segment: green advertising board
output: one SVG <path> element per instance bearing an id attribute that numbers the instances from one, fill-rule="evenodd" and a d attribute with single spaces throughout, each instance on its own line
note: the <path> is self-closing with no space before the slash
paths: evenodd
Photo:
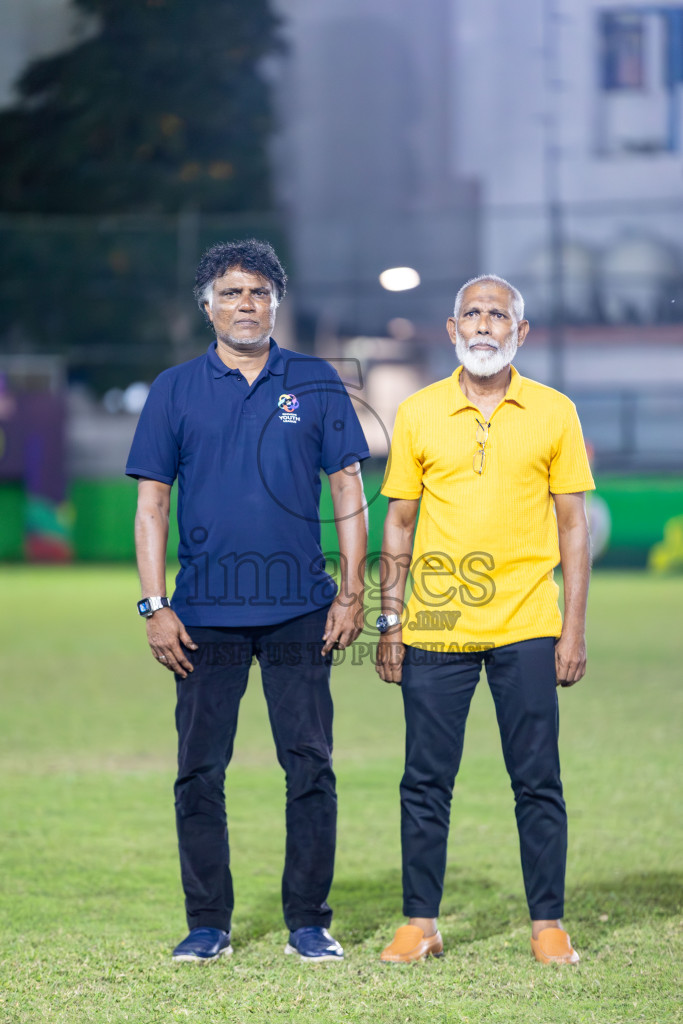
<path id="1" fill-rule="evenodd" d="M 611 522 L 609 544 L 597 563 L 608 566 L 645 566 L 650 548 L 663 539 L 665 523 L 683 513 L 683 476 L 605 476 L 597 477 L 597 494 L 606 504 Z M 69 494 L 71 508 L 73 548 L 78 561 L 123 561 L 134 559 L 133 523 L 136 503 L 136 483 L 125 479 L 76 480 L 71 483 Z M 0 486 L 0 560 L 21 560 L 24 556 L 23 542 L 25 519 L 27 514 L 25 493 L 21 484 L 9 482 Z M 387 502 L 379 493 L 382 476 L 382 465 L 375 465 L 364 473 L 365 488 L 369 504 L 369 552 L 377 552 L 381 549 L 382 528 Z M 321 506 L 323 551 L 334 551 L 337 546 L 329 488 L 324 484 Z M 171 520 L 169 550 L 174 551 L 178 538 L 174 510 Z"/>

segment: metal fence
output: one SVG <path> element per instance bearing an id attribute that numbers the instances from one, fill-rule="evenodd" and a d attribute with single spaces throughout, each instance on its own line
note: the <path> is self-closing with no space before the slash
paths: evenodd
<path id="1" fill-rule="evenodd" d="M 614 389 L 582 389 L 573 391 L 571 396 L 577 406 L 585 437 L 593 449 L 595 468 L 600 471 L 683 472 L 683 386 L 676 388 Z"/>
<path id="2" fill-rule="evenodd" d="M 255 236 L 271 240 L 292 270 L 300 342 L 308 328 L 315 335 L 330 302 L 346 311 L 347 333 L 382 333 L 390 316 L 443 326 L 454 292 L 453 268 L 437 258 L 415 292 L 386 294 L 369 271 L 355 280 L 326 271 L 307 288 L 288 258 L 286 233 L 279 217 L 250 214 L 220 217 L 187 210 L 178 216 L 74 217 L 0 216 L 0 353 L 57 354 L 64 359 L 71 381 L 83 380 L 97 393 L 141 379 L 150 381 L 162 368 L 203 351 L 209 338 L 190 296 L 195 267 L 202 250 L 219 239 Z M 567 204 L 564 209 L 563 324 L 667 324 L 677 332 L 683 319 L 683 203 L 653 202 L 643 203 Z M 665 355 L 656 375 L 650 374 L 646 386 L 610 380 L 610 367 L 601 375 L 591 373 L 592 387 L 583 386 L 587 377 L 568 374 L 569 392 L 577 403 L 587 438 L 593 446 L 598 470 L 683 470 L 683 330 L 680 341 L 667 341 L 673 362 Z M 535 326 L 548 320 L 551 307 L 551 255 L 547 247 L 546 212 L 540 203 L 533 206 L 482 207 L 474 219 L 471 210 L 454 211 L 455 225 L 466 226 L 473 266 L 458 268 L 463 275 L 480 271 L 484 260 L 514 280 L 527 295 L 529 314 Z M 634 364 L 655 342 L 644 329 L 641 350 L 632 349 Z M 584 355 L 593 367 L 604 352 L 598 344 Z M 423 342 L 420 357 L 426 365 L 435 346 Z M 564 354 L 571 358 L 572 339 L 567 328 Z M 310 307 L 313 321 L 307 324 L 300 313 Z M 529 375 L 554 384 L 552 376 L 535 373 Z M 430 225 L 425 221 L 422 232 L 431 237 Z M 342 316 L 329 326 L 342 328 Z"/>
<path id="3" fill-rule="evenodd" d="M 71 379 L 81 379 L 100 391 L 112 386 L 123 386 L 136 379 L 152 379 L 163 367 L 195 355 L 207 345 L 206 334 L 192 298 L 195 269 L 203 250 L 225 238 L 267 237 L 282 253 L 285 247 L 283 229 L 277 218 L 254 214 L 210 217 L 189 209 L 178 216 L 118 216 L 114 217 L 0 216 L 0 352 L 20 354 L 59 354 L 65 358 Z"/>

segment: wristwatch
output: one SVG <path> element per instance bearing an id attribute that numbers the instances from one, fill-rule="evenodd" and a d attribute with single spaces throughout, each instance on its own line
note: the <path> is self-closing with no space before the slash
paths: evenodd
<path id="1" fill-rule="evenodd" d="M 385 633 L 392 627 L 400 623 L 402 618 L 397 614 L 393 613 L 388 615 L 382 614 L 379 615 L 376 621 L 376 627 L 381 634 Z"/>
<path id="2" fill-rule="evenodd" d="M 167 597 L 155 596 L 144 598 L 136 603 L 139 615 L 146 618 L 151 618 L 155 612 L 164 607 L 170 607 L 170 601 Z"/>

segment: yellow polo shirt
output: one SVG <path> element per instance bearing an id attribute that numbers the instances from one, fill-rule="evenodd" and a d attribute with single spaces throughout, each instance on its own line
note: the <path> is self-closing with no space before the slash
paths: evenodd
<path id="1" fill-rule="evenodd" d="M 476 439 L 477 421 L 486 419 L 461 391 L 459 367 L 452 376 L 417 392 L 399 406 L 382 493 L 390 498 L 421 499 L 411 570 L 412 591 L 404 620 L 403 640 L 410 645 L 443 652 L 473 651 L 539 637 L 560 636 L 562 623 L 553 571 L 559 560 L 558 534 L 552 495 L 592 490 L 594 486 L 577 412 L 569 397 L 520 375 L 513 367 L 509 391 L 490 416 L 483 474 L 475 473 L 472 460 L 479 449 Z"/>

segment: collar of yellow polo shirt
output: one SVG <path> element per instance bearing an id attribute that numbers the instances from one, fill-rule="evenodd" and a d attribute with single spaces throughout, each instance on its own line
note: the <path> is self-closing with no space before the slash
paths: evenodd
<path id="1" fill-rule="evenodd" d="M 466 397 L 460 386 L 461 366 L 452 375 L 421 390 L 399 405 L 382 491 L 389 498 L 421 499 L 409 584 L 412 588 L 404 618 L 403 641 L 409 645 L 449 653 L 474 651 L 539 637 L 560 636 L 562 623 L 553 571 L 560 559 L 553 495 L 593 490 L 594 486 L 576 407 L 566 395 L 525 377 L 512 367 L 509 389 L 488 420 L 488 430 L 478 432 L 478 422 L 487 422 L 479 409 Z M 477 471 L 484 433 L 483 472 Z"/>

